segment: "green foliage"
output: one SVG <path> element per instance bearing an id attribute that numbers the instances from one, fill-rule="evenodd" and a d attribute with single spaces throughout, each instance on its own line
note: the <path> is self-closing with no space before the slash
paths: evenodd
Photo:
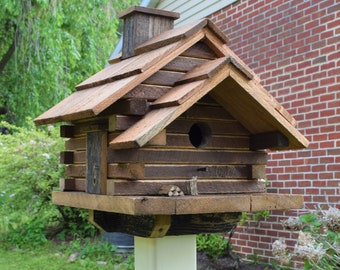
<path id="1" fill-rule="evenodd" d="M 86 211 L 53 205 L 51 201 L 51 195 L 53 188 L 58 187 L 59 183 L 59 179 L 63 173 L 63 168 L 59 163 L 59 154 L 64 146 L 64 141 L 59 136 L 59 128 L 55 128 L 50 126 L 44 130 L 43 129 L 37 130 L 34 126 L 30 125 L 30 119 L 27 123 L 28 128 L 22 128 L 11 125 L 5 122 L 1 122 L 0 124 L 8 129 L 11 134 L 7 135 L 0 135 L 0 158 L 3 162 L 0 163 L 0 241 L 6 241 L 7 244 L 17 246 L 34 245 L 38 246 L 46 241 L 51 232 L 64 229 L 63 234 L 69 233 L 81 235 L 93 235 L 95 231 L 94 227 L 86 220 L 88 215 Z"/>
<path id="2" fill-rule="evenodd" d="M 27 0 L 7 0 L 1 2 L 0 15 L 0 38 L 1 42 L 0 51 L 0 104 L 8 107 L 10 112 L 7 116 L 7 121 L 14 122 L 21 125 L 25 124 L 25 116 L 35 117 L 69 95 L 77 84 L 104 67 L 105 63 L 112 52 L 118 40 L 119 21 L 117 15 L 122 10 L 140 1 L 134 0 L 114 1 L 110 0 L 48 1 L 41 0 L 37 1 Z M 13 53 L 9 50 L 14 45 Z"/>
<path id="3" fill-rule="evenodd" d="M 214 233 L 212 234 L 201 234 L 197 235 L 197 250 L 205 252 L 208 257 L 213 258 L 218 258 L 223 257 L 226 253 L 226 252 L 230 247 L 228 242 L 225 238 L 225 234 Z"/>
<path id="4" fill-rule="evenodd" d="M 0 244 L 0 265 L 1 270 L 7 270 L 18 269 L 27 270 L 31 269 L 66 270 L 83 270 L 87 269 L 100 270 L 106 269 L 110 270 L 114 269 L 121 270 L 134 270 L 134 259 L 133 255 L 123 255 L 115 253 L 115 247 L 106 243 L 86 239 L 82 241 L 77 240 L 69 242 L 64 242 L 57 245 L 48 242 L 38 247 L 22 249 L 5 249 Z M 68 259 L 72 254 L 76 254 L 79 256 L 73 261 Z"/>
<path id="5" fill-rule="evenodd" d="M 285 268 L 279 268 L 282 269 L 290 269 L 291 258 L 294 256 L 300 258 L 304 263 L 304 269 L 321 269 L 325 270 L 340 269 L 340 209 L 330 207 L 328 210 L 321 210 L 317 212 L 309 213 L 301 216 L 295 219 L 291 218 L 283 222 L 283 224 L 286 228 L 300 230 L 297 242 L 293 251 L 289 252 L 286 248 L 285 244 L 280 240 L 275 241 L 273 245 L 273 253 L 279 262 L 286 264 Z"/>
<path id="6" fill-rule="evenodd" d="M 247 221 L 252 221 L 259 222 L 265 220 L 270 215 L 270 211 L 268 210 L 264 210 L 262 211 L 258 211 L 254 213 L 250 214 L 249 214 L 246 212 L 242 212 L 241 219 L 239 223 L 239 225 L 243 226 Z"/>
<path id="7" fill-rule="evenodd" d="M 68 257 L 72 255 L 77 255 L 76 261 L 81 261 L 82 265 L 90 267 L 95 262 L 105 262 L 108 269 L 112 269 L 112 266 L 119 265 L 120 268 L 116 269 L 133 270 L 134 268 L 134 257 L 131 255 L 128 256 L 126 255 L 116 253 L 117 247 L 112 245 L 112 244 L 95 239 L 86 238 L 82 240 L 77 239 L 69 243 L 61 245 L 60 250 L 61 253 Z M 111 268 L 108 267 L 111 266 Z"/>

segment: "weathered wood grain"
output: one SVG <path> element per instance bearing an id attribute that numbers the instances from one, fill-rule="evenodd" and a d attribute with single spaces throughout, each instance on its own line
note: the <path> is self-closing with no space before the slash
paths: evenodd
<path id="1" fill-rule="evenodd" d="M 204 149 L 211 150 L 211 149 L 220 150 L 249 150 L 249 136 L 216 136 L 212 135 L 210 139 L 205 146 Z M 193 146 L 189 139 L 188 134 L 180 134 L 168 133 L 166 139 L 166 146 L 169 148 L 193 148 Z"/>
<path id="2" fill-rule="evenodd" d="M 64 179 L 60 179 L 59 184 L 60 182 L 60 191 L 77 191 L 84 192 L 85 190 L 85 184 L 86 180 L 85 179 L 73 178 L 68 178 Z"/>
<path id="3" fill-rule="evenodd" d="M 146 99 L 150 101 L 153 101 L 157 99 L 162 96 L 171 89 L 171 87 L 165 86 L 154 85 L 150 85 L 144 84 L 142 83 L 133 89 L 123 96 L 123 98 L 129 98 Z"/>
<path id="4" fill-rule="evenodd" d="M 90 193 L 101 194 L 106 194 L 107 170 L 107 163 L 106 159 L 107 155 L 107 132 L 91 132 L 87 134 L 86 161 L 87 159 L 86 170 L 86 192 Z"/>
<path id="5" fill-rule="evenodd" d="M 186 51 L 181 54 L 181 56 L 188 57 L 204 59 L 210 60 L 218 58 L 219 56 L 215 54 L 215 52 L 204 42 L 202 42 L 200 41 L 186 50 Z"/>
<path id="6" fill-rule="evenodd" d="M 194 35 L 187 39 L 177 42 L 171 44 L 141 55 L 138 61 L 143 64 L 144 68 L 142 73 L 125 78 L 102 85 L 76 92 L 71 95 L 38 117 L 34 120 L 37 125 L 57 122 L 60 121 L 70 121 L 92 117 L 97 115 L 127 93 L 159 70 L 163 66 L 170 62 L 184 51 L 203 38 L 204 36 L 203 31 L 197 31 Z M 88 79 L 91 83 L 96 80 L 90 78 Z"/>
<path id="7" fill-rule="evenodd" d="M 162 86 L 172 86 L 186 73 L 180 72 L 168 71 L 164 70 L 160 70 L 148 78 L 142 83 L 146 84 Z"/>
<path id="8" fill-rule="evenodd" d="M 134 49 L 139 45 L 145 42 L 154 36 L 173 28 L 173 21 L 180 16 L 178 13 L 166 11 L 165 10 L 159 11 L 151 8 L 139 7 L 135 6 L 125 11 L 120 13 L 120 18 L 124 19 L 123 43 L 122 54 L 122 58 L 130 57 L 134 55 Z"/>
<path id="9" fill-rule="evenodd" d="M 225 213 L 247 211 L 245 212 L 258 211 L 272 209 L 280 210 L 287 209 L 300 209 L 303 205 L 303 195 L 271 194 L 265 193 L 253 195 L 249 194 L 208 195 L 172 197 L 154 196 L 110 196 L 93 194 L 89 194 L 81 192 L 58 192 L 56 191 L 52 193 L 52 202 L 55 204 L 102 211 L 126 214 L 135 215 L 169 215 L 200 214 Z"/>
<path id="10" fill-rule="evenodd" d="M 101 113 L 101 116 L 106 115 L 110 115 L 115 114 L 120 115 L 124 115 L 141 116 L 147 113 L 149 109 L 149 105 L 146 99 L 138 99 L 134 98 L 136 99 L 121 99 L 116 102 L 112 105 L 110 106 Z"/>
<path id="11" fill-rule="evenodd" d="M 225 233 L 231 230 L 239 221 L 241 217 L 241 213 L 227 213 L 209 214 L 170 216 L 164 215 L 148 215 L 136 216 L 113 213 L 98 211 L 92 211 L 90 221 L 92 222 L 102 229 L 108 232 L 117 232 L 126 233 L 143 237 L 162 237 L 168 235 L 184 235 L 204 233 L 216 233 L 221 232 Z"/>
<path id="12" fill-rule="evenodd" d="M 245 164 L 266 164 L 267 160 L 267 153 L 259 151 L 258 152 L 248 151 L 232 151 L 222 150 L 218 151 L 214 150 L 185 149 L 171 149 L 143 148 L 141 149 L 130 149 L 118 150 L 108 149 L 108 163 L 134 162 L 147 161 L 148 163 L 163 164 L 198 164 L 204 163 L 217 164 L 230 164 L 228 165 L 236 164 L 240 165 Z"/>
<path id="13" fill-rule="evenodd" d="M 174 185 L 179 187 L 185 195 L 193 195 L 190 187 L 190 179 L 186 180 L 176 180 L 168 181 L 163 179 L 155 180 L 136 180 L 134 181 L 128 180 L 108 179 L 107 184 L 107 194 L 110 195 L 138 196 L 149 195 L 149 196 L 158 195 L 161 188 L 166 185 Z M 264 181 L 232 179 L 225 180 L 221 179 L 198 179 L 197 184 L 197 190 L 198 194 L 229 194 L 252 193 L 261 193 L 265 191 L 265 183 Z"/>
<path id="14" fill-rule="evenodd" d="M 144 118 L 112 141 L 110 143 L 110 147 L 115 148 L 130 148 L 145 145 L 148 141 L 189 108 L 210 91 L 217 85 L 226 78 L 226 74 L 229 70 L 230 66 L 229 64 L 218 71 L 214 77 L 199 81 L 193 82 L 177 87 L 189 87 L 195 94 L 191 96 L 184 102 L 178 106 L 157 109 L 153 110 L 144 116 Z"/>
<path id="15" fill-rule="evenodd" d="M 187 72 L 192 69 L 200 65 L 201 65 L 207 61 L 209 60 L 205 59 L 190 57 L 178 56 L 173 60 L 162 68 L 164 70 L 180 72 Z"/>
<path id="16" fill-rule="evenodd" d="M 261 133 L 250 136 L 250 149 L 256 151 L 254 150 L 265 149 L 272 149 L 286 147 L 290 144 L 288 138 L 281 133 L 279 132 L 269 132 L 267 133 Z"/>
<path id="17" fill-rule="evenodd" d="M 238 122 L 235 120 L 222 120 L 206 119 L 200 122 L 206 124 L 210 128 L 212 136 L 224 135 L 224 136 L 228 135 L 237 136 L 249 136 L 249 132 Z M 192 126 L 196 123 L 200 123 L 199 119 L 192 120 L 194 119 L 188 119 L 178 118 L 167 126 L 168 133 L 188 134 Z"/>
<path id="18" fill-rule="evenodd" d="M 74 137 L 75 130 L 74 129 L 74 125 L 61 125 L 60 128 L 60 137 L 65 138 L 70 138 Z"/>
<path id="19" fill-rule="evenodd" d="M 243 78 L 235 68 L 231 68 L 230 77 L 224 80 L 223 82 L 213 89 L 211 93 L 216 100 L 220 100 L 220 103 L 253 134 L 278 131 L 280 132 L 289 139 L 289 146 L 282 148 L 297 149 L 306 147 L 309 143 L 307 139 L 276 110 L 268 100 L 268 97 L 254 84 Z M 238 102 L 243 99 L 242 103 Z M 228 88 L 228 92 L 224 90 Z"/>
<path id="20" fill-rule="evenodd" d="M 74 162 L 74 155 L 73 151 L 64 151 L 60 153 L 60 164 L 73 164 Z"/>
<path id="21" fill-rule="evenodd" d="M 142 179 L 145 177 L 145 173 L 144 166 L 142 163 L 121 163 L 117 164 L 108 164 L 108 178 L 129 179 L 131 180 Z"/>
<path id="22" fill-rule="evenodd" d="M 77 138 L 70 139 L 66 141 L 65 142 L 65 147 L 68 151 L 77 150 L 86 150 L 86 137 L 79 137 Z"/>

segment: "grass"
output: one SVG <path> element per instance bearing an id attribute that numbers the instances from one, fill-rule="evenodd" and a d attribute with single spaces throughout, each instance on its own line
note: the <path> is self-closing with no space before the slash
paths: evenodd
<path id="1" fill-rule="evenodd" d="M 25 270 L 29 270 L 33 269 L 40 270 L 80 270 L 89 269 L 97 270 L 111 269 L 123 270 L 133 269 L 133 259 L 131 256 L 126 259 L 119 255 L 115 254 L 112 256 L 105 251 L 101 252 L 103 244 L 93 243 L 87 246 L 81 245 L 78 243 L 68 243 L 56 244 L 49 242 L 35 249 L 29 248 L 21 249 L 13 248 L 9 248 L 4 245 L 0 245 L 0 270 L 12 270 L 16 269 Z M 76 261 L 72 262 L 68 260 L 71 253 L 78 253 L 79 257 Z M 102 265 L 98 264 L 98 261 L 105 261 L 107 265 Z M 98 255 L 93 256 L 94 251 L 95 252 L 103 254 L 100 258 Z M 75 246 L 78 249 L 75 251 Z"/>

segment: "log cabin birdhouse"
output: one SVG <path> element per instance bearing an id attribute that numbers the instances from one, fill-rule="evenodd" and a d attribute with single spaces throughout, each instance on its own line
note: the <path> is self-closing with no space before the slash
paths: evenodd
<path id="1" fill-rule="evenodd" d="M 57 204 L 90 209 L 92 221 L 105 230 L 123 232 L 146 237 L 156 237 L 207 232 L 226 231 L 238 221 L 239 213 L 262 210 L 300 208 L 302 204 L 302 196 L 271 194 L 265 192 L 265 168 L 267 161 L 266 149 L 281 150 L 305 148 L 308 144 L 307 140 L 296 128 L 294 119 L 261 85 L 256 74 L 235 55 L 227 45 L 228 38 L 210 21 L 206 19 L 173 29 L 173 21 L 180 16 L 173 12 L 140 7 L 133 7 L 119 14 L 124 21 L 123 49 L 120 55 L 109 61 L 109 65 L 77 86 L 74 93 L 35 119 L 37 125 L 61 122 L 61 136 L 67 138 L 65 151 L 61 153 L 61 163 L 66 164 L 66 177 L 60 181 L 60 191 L 53 192 L 53 201 Z"/>

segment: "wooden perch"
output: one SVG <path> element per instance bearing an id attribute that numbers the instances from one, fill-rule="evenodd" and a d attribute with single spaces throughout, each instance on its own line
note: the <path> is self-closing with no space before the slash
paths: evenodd
<path id="1" fill-rule="evenodd" d="M 190 191 L 190 195 L 198 196 L 196 195 L 198 195 L 197 182 L 197 176 L 193 176 L 189 181 L 189 185 L 188 190 Z"/>
<path id="2" fill-rule="evenodd" d="M 159 191 L 159 195 L 166 195 L 170 197 L 184 196 L 184 192 L 177 186 L 175 185 L 165 185 L 161 187 Z"/>

